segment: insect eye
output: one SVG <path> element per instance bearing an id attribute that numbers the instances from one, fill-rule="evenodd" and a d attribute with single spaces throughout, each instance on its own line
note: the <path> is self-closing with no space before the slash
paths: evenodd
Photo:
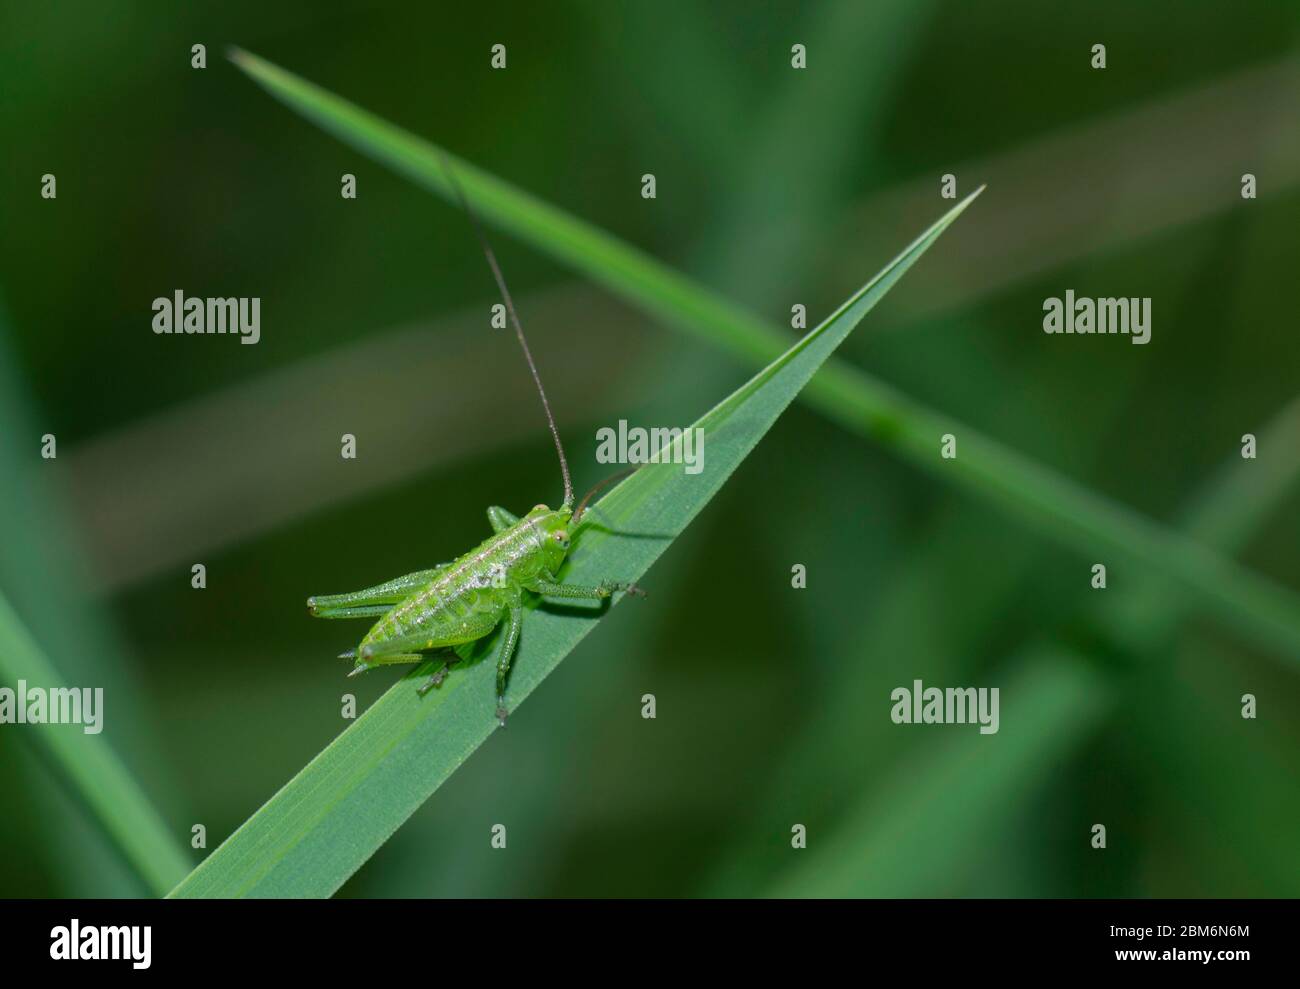
<path id="1" fill-rule="evenodd" d="M 561 530 L 554 533 L 554 538 L 557 543 L 563 544 L 567 543 L 568 539 L 567 534 Z"/>

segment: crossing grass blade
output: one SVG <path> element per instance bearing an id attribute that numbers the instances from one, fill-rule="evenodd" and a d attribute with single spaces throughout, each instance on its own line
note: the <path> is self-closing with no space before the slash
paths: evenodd
<path id="1" fill-rule="evenodd" d="M 1065 643 L 1042 641 L 1030 644 L 1008 660 L 1004 677 L 1007 701 L 1001 710 L 1021 710 L 1024 717 L 1004 720 L 997 737 L 960 733 L 926 748 L 878 791 L 857 801 L 839 827 L 764 892 L 773 897 L 882 897 L 960 894 L 972 864 L 981 861 L 981 840 L 995 841 L 1010 816 L 1069 753 L 1082 745 L 1112 712 L 1120 690 L 1101 673 L 1094 658 Z M 1270 450 L 1282 451 L 1266 467 L 1234 457 L 1192 498 L 1182 517 L 1188 532 L 1223 552 L 1234 554 L 1293 490 L 1300 475 L 1300 399 L 1285 406 L 1260 435 Z M 1146 584 L 1129 597 L 1098 604 L 1092 619 L 1132 663 L 1152 663 L 1167 658 L 1159 655 L 1190 611 L 1187 600 L 1163 584 Z M 1257 822 L 1248 815 L 1229 815 L 1233 827 L 1248 832 Z M 1268 838 L 1251 833 L 1255 846 L 1267 847 Z M 1180 764 L 1188 748 L 1178 749 Z"/>
<path id="2" fill-rule="evenodd" d="M 161 895 L 192 867 L 184 844 L 145 795 L 131 769 L 158 772 L 157 760 L 150 760 L 152 726 L 100 605 L 91 602 L 82 581 L 83 565 L 72 534 L 76 530 L 45 471 L 35 467 L 31 438 L 40 434 L 26 376 L 16 357 L 7 307 L 0 298 L 0 469 L 0 516 L 5 524 L 0 572 L 0 684 L 15 690 L 23 680 L 30 688 L 57 689 L 73 683 L 100 687 L 112 712 L 109 731 L 87 735 L 80 726 L 38 724 L 0 729 L 6 736 L 30 741 L 51 775 L 66 786 L 121 855 L 132 874 L 82 848 L 85 858 L 56 857 L 64 889 L 101 895 L 136 895 L 142 890 Z M 37 826 L 56 843 L 82 847 L 78 816 L 50 818 L 37 814 Z M 28 804 L 22 795 L 8 794 L 12 806 Z M 73 608 L 78 620 L 68 621 Z"/>
<path id="3" fill-rule="evenodd" d="M 495 729 L 494 663 L 482 662 L 454 672 L 439 690 L 419 699 L 411 680 L 427 673 L 420 668 L 394 686 L 257 812 L 171 893 L 176 897 L 325 896 L 333 894 Z M 977 192 L 949 211 L 835 313 L 698 421 L 706 451 L 701 473 L 690 475 L 673 462 L 647 465 L 600 500 L 595 510 L 602 524 L 583 530 L 565 580 L 593 583 L 611 575 L 638 580 L 718 490 L 848 333 L 969 204 Z M 514 710 L 597 624 L 594 610 L 534 608 L 527 617 L 507 698 Z"/>
<path id="4" fill-rule="evenodd" d="M 967 426 L 919 403 L 866 373 L 833 358 L 802 393 L 808 402 L 848 429 L 878 441 L 937 476 L 959 484 L 1031 524 L 1038 531 L 1080 553 L 1088 563 L 1103 560 L 1168 578 L 1241 634 L 1295 664 L 1300 662 L 1300 602 L 1296 595 L 1128 508 L 1098 495 Z M 787 334 L 633 247 L 446 152 L 477 213 L 671 325 L 725 349 L 751 364 L 763 365 L 785 349 Z M 436 146 L 257 56 L 235 48 L 230 56 L 238 67 L 285 104 L 346 143 L 443 197 L 452 198 Z M 948 432 L 960 438 L 960 456 L 948 461 L 936 456 L 940 438 Z"/>
<path id="5" fill-rule="evenodd" d="M 101 735 L 85 733 L 81 724 L 31 724 L 22 729 L 6 728 L 10 732 L 24 730 L 83 802 L 150 891 L 160 893 L 171 887 L 190 867 L 184 849 L 140 789 L 137 783 Z M 20 682 L 47 690 L 64 687 L 64 682 L 5 598 L 0 593 L 0 681 L 16 688 Z"/>

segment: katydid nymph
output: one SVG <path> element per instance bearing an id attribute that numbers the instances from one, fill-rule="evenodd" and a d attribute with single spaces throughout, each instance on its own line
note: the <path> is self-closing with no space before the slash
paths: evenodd
<path id="1" fill-rule="evenodd" d="M 324 618 L 380 618 L 356 647 L 339 657 L 356 661 L 350 677 L 380 666 L 422 663 L 432 655 L 445 661 L 417 690 L 421 696 L 442 683 L 452 666 L 468 657 L 473 644 L 506 623 L 498 654 L 496 683 L 498 720 L 504 727 L 507 711 L 505 698 L 508 675 L 523 623 L 525 591 L 549 598 L 605 600 L 617 592 L 644 594 L 632 582 L 607 580 L 595 585 L 561 584 L 556 577 L 582 524 L 588 501 L 596 491 L 626 475 L 627 471 L 600 482 L 574 507 L 574 494 L 564 449 L 542 383 L 497 259 L 456 177 L 444 160 L 443 169 L 480 242 L 534 381 L 558 456 L 564 485 L 563 503 L 555 510 L 539 503 L 521 518 L 500 507 L 488 507 L 487 516 L 495 535 L 454 561 L 354 592 L 308 598 L 309 614 Z"/>

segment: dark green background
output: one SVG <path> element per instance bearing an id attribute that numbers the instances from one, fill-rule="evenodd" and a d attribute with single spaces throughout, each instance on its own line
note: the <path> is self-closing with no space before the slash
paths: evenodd
<path id="1" fill-rule="evenodd" d="M 1282 4 L 1020 3 L 557 4 L 9 3 L 0 9 L 4 423 L 7 444 L 3 589 L 71 682 L 107 687 L 107 740 L 123 755 L 183 841 L 202 822 L 213 848 L 340 730 L 339 695 L 376 698 L 393 674 L 346 681 L 336 655 L 362 629 L 307 619 L 303 598 L 364 585 L 448 559 L 484 537 L 488 503 L 520 510 L 558 495 L 553 454 L 514 343 L 485 324 L 494 289 L 463 216 L 298 119 L 224 61 L 227 44 L 243 46 L 607 229 L 778 322 L 797 301 L 817 320 L 942 212 L 939 175 L 991 188 L 848 342 L 843 357 L 1097 492 L 1171 525 L 1238 444 L 1297 396 L 1294 279 L 1300 257 L 1300 156 L 1296 152 L 1295 8 Z M 1199 614 L 1137 657 L 1095 646 L 1114 631 L 1096 606 L 1152 589 L 1142 571 L 1113 567 L 1105 593 L 1088 588 L 1089 557 L 796 405 L 647 579 L 652 597 L 618 610 L 343 890 L 346 896 L 810 894 L 1028 896 L 1295 895 L 1299 882 L 1296 669 Z M 751 371 L 632 312 L 520 243 L 496 242 L 566 436 L 579 488 L 605 473 L 592 459 L 599 425 L 689 423 Z M 0 895 L 123 895 L 141 890 L 13 726 L 0 729 Z M 889 690 L 911 683 L 1003 686 L 1001 734 L 889 723 Z M 262 298 L 262 342 L 154 336 L 150 301 L 175 291 Z M 1045 336 L 1040 305 L 1064 292 L 1153 297 L 1153 342 Z M 1300 585 L 1298 500 L 1291 494 L 1247 543 L 1243 562 L 1282 584 Z M 1059 712 L 1016 706 L 1017 686 L 1077 668 Z M 358 433 L 360 460 L 339 462 L 338 434 Z M 509 851 L 489 849 L 489 827 L 508 824 Z M 57 463 L 36 456 L 44 432 L 58 435 Z M 191 563 L 208 565 L 208 590 L 189 589 Z M 1259 200 L 1238 197 L 1245 171 L 1259 175 Z M 808 44 L 809 69 L 789 68 L 792 43 Z M 1259 720 L 1239 717 L 1242 693 L 1259 696 Z M 510 50 L 506 72 L 487 68 L 495 42 Z M 808 851 L 788 847 L 793 823 L 809 827 Z M 359 199 L 339 198 L 342 173 L 358 176 Z M 44 172 L 58 175 L 58 200 L 38 196 Z M 808 566 L 808 589 L 789 588 L 791 564 Z M 641 173 L 657 175 L 658 199 L 639 197 Z M 1095 42 L 1108 45 L 1108 69 L 1087 66 Z M 1029 752 L 1000 771 L 996 745 Z M 642 693 L 657 695 L 658 719 L 640 719 Z M 1087 841 L 1096 822 L 1110 830 L 1104 853 Z M 190 69 L 190 45 L 202 42 L 209 67 Z"/>

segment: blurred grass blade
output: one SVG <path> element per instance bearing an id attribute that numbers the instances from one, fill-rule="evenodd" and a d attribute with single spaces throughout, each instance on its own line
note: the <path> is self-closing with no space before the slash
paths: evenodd
<path id="1" fill-rule="evenodd" d="M 18 728 L 10 725 L 3 728 L 7 735 L 25 731 L 52 760 L 61 773 L 66 776 L 73 790 L 87 805 L 151 891 L 162 894 L 191 868 L 185 851 L 151 805 L 101 734 L 86 734 L 80 724 L 31 724 Z M 65 686 L 2 593 L 0 597 L 0 677 L 16 689 L 21 679 L 31 688 L 51 689 Z"/>
<path id="2" fill-rule="evenodd" d="M 1117 688 L 1100 674 L 1089 657 L 1063 644 L 1040 642 L 1029 645 L 1010 660 L 1001 732 L 989 738 L 967 732 L 937 742 L 900 771 L 883 790 L 859 801 L 841 824 L 766 891 L 771 896 L 876 897 L 960 895 L 963 878 L 997 834 L 1009 833 L 1004 818 L 1025 806 L 1026 797 L 1109 715 Z M 1193 497 L 1181 515 L 1188 531 L 1224 552 L 1235 552 L 1294 488 L 1300 473 L 1300 400 L 1294 400 L 1274 417 L 1261 436 L 1275 453 L 1265 465 L 1234 456 Z M 1191 612 L 1184 597 L 1171 594 L 1166 584 L 1143 584 L 1130 596 L 1112 599 L 1093 608 L 1092 619 L 1104 636 L 1134 660 L 1151 660 Z M 727 886 L 736 864 L 720 876 L 720 895 L 736 895 L 736 888 Z M 1248 830 L 1252 819 L 1234 816 L 1238 830 Z M 1187 750 L 1179 749 L 1180 766 Z"/>
<path id="3" fill-rule="evenodd" d="M 831 360 L 804 392 L 810 403 L 851 430 L 876 439 L 944 479 L 952 479 L 1034 524 L 1039 531 L 1074 548 L 1089 561 L 1123 559 L 1169 578 L 1190 591 L 1239 632 L 1295 661 L 1300 660 L 1300 603 L 1294 595 L 1123 506 L 1096 495 L 972 429 L 906 397 L 887 384 L 841 362 Z M 785 349 L 787 334 L 625 243 L 448 154 L 469 198 L 484 217 L 666 321 L 759 365 Z M 451 197 L 434 145 L 252 54 L 236 49 L 230 55 L 235 64 L 287 105 L 352 146 L 444 197 Z M 959 436 L 961 456 L 949 461 L 937 456 L 939 438 L 947 432 Z"/>
<path id="4" fill-rule="evenodd" d="M 852 808 L 843 824 L 828 835 L 810 837 L 808 851 L 795 856 L 796 864 L 766 892 L 774 897 L 891 897 L 960 895 L 959 880 L 972 863 L 980 862 L 989 844 L 1005 840 L 995 827 L 1002 814 L 1024 806 L 1033 789 L 1079 745 L 1107 711 L 1113 684 L 1067 651 L 1048 651 L 1040 662 L 1018 666 L 1003 681 L 1000 729 L 996 735 L 982 736 L 970 725 L 948 729 L 910 763 L 899 766 L 891 781 Z"/>
<path id="5" fill-rule="evenodd" d="M 440 689 L 420 699 L 409 681 L 419 670 L 396 684 L 180 884 L 172 895 L 189 897 L 274 896 L 326 896 L 334 893 L 494 730 L 494 663 L 480 662 L 453 673 Z M 713 496 L 835 348 L 978 193 L 974 194 L 946 214 L 828 319 L 698 421 L 706 453 L 700 474 L 687 475 L 680 464 L 646 465 L 597 504 L 599 524 L 585 530 L 566 580 L 593 583 L 605 578 L 638 579 Z M 597 624 L 594 609 L 534 610 L 527 617 L 511 679 L 509 701 L 514 709 Z M 621 538 L 617 533 L 655 534 L 658 538 Z"/>
<path id="6" fill-rule="evenodd" d="M 14 345 L 14 333 L 4 301 L 0 299 L 0 482 L 0 515 L 5 525 L 0 561 L 0 606 L 5 627 L 0 633 L 0 681 L 15 687 L 20 678 L 43 688 L 75 684 L 101 686 L 111 708 L 111 731 L 90 737 L 68 726 L 3 727 L 6 738 L 21 737 L 34 743 L 33 781 L 36 787 L 65 787 L 75 804 L 52 804 L 38 792 L 9 789 L 5 794 L 11 806 L 23 805 L 43 834 L 64 894 L 104 897 L 166 891 L 191 868 L 182 844 L 166 830 L 158 810 L 144 798 L 132 770 L 165 794 L 169 775 L 162 763 L 151 711 L 142 702 L 134 672 L 105 613 L 104 602 L 94 600 L 88 590 L 88 568 L 61 492 L 51 478 L 52 462 L 38 458 L 35 441 L 45 430 L 37 424 L 47 419 L 37 408 Z M 5 848 L 11 858 L 24 858 L 35 849 L 20 842 Z M 141 842 L 157 841 L 159 852 L 152 860 Z M 45 659 L 58 656 L 57 672 Z M 109 766 L 103 773 L 95 769 L 101 762 Z M 99 827 L 101 836 L 86 833 Z"/>
<path id="7" fill-rule="evenodd" d="M 1278 411 L 1258 434 L 1259 448 L 1270 452 L 1256 460 L 1246 460 L 1235 454 L 1229 456 L 1212 478 L 1203 483 L 1180 513 L 1180 527 L 1193 538 L 1220 553 L 1236 555 L 1278 505 L 1293 492 L 1300 475 L 1300 396 Z M 1101 635 L 1132 656 L 1143 657 L 1157 648 L 1192 612 L 1191 605 L 1169 580 L 1142 584 L 1133 593 L 1109 600 L 1095 611 L 1095 625 Z"/>

